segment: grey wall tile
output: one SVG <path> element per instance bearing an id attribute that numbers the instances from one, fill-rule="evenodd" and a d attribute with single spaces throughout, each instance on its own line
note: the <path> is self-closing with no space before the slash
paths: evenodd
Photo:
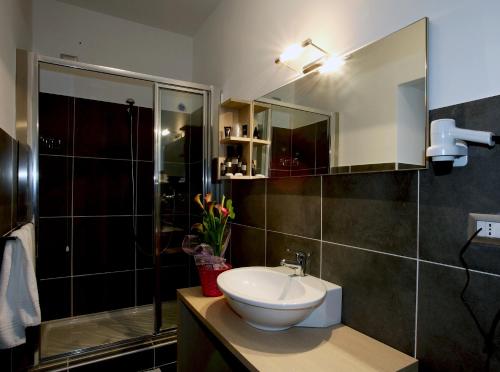
<path id="1" fill-rule="evenodd" d="M 343 295 L 342 316 L 342 322 L 349 326 L 405 353 L 412 354 L 414 349 L 414 342 L 416 282 L 416 260 L 407 259 L 323 242 L 323 253 L 322 275 L 323 279 L 342 286 Z"/>
<path id="2" fill-rule="evenodd" d="M 500 174 L 498 166 L 500 162 L 500 146 L 490 149 L 483 146 L 469 145 L 469 164 L 462 168 L 454 168 L 451 174 L 443 176 L 435 176 L 433 170 L 421 171 L 420 214 L 420 254 L 423 259 L 455 265 L 459 265 L 458 252 L 468 238 L 467 227 L 468 213 L 486 213 L 497 214 L 500 210 Z M 471 129 L 486 130 L 500 133 L 500 96 L 498 96 L 431 111 L 431 120 L 442 118 L 456 118 L 457 126 Z M 474 253 L 469 256 L 471 267 L 479 270 L 500 273 L 500 250 L 490 249 L 483 247 L 477 246 L 473 248 Z"/>
<path id="3" fill-rule="evenodd" d="M 407 172 L 358 174 L 327 176 L 323 177 L 323 240 L 413 257 L 416 257 L 417 245 L 417 202 L 418 176 L 417 172 Z"/>
<path id="4" fill-rule="evenodd" d="M 234 267 L 253 266 L 265 266 L 265 230 L 250 227 L 237 225 L 233 224 L 231 227 L 231 262 Z"/>
<path id="5" fill-rule="evenodd" d="M 235 211 L 236 215 L 235 222 L 241 224 L 263 228 L 265 227 L 265 180 L 257 180 L 253 181 L 232 181 L 232 192 L 231 196 L 235 207 Z"/>
<path id="6" fill-rule="evenodd" d="M 306 237 L 320 239 L 321 225 L 320 197 L 321 191 L 321 177 L 292 177 L 294 178 L 272 179 L 268 180 L 267 193 L 267 229 L 276 231 L 289 233 Z"/>
<path id="7" fill-rule="evenodd" d="M 485 359 L 483 351 L 483 340 L 470 315 L 461 301 L 460 294 L 465 282 L 466 271 L 423 262 L 420 264 L 419 281 L 419 291 L 417 353 L 421 369 L 427 371 L 478 371 L 483 370 Z M 488 328 L 496 312 L 500 307 L 500 278 L 472 272 L 470 286 L 466 293 L 466 297 L 472 306 L 483 328 Z M 492 359 L 490 371 L 500 371 L 500 356 L 498 352 Z M 497 341 L 500 334 L 500 328 L 496 333 Z"/>
<path id="8" fill-rule="evenodd" d="M 295 256 L 293 252 L 301 251 L 310 254 L 308 261 L 307 273 L 319 277 L 320 275 L 321 241 L 287 235 L 281 233 L 267 232 L 266 253 L 266 266 L 279 266 L 281 260 L 284 258 L 294 260 Z M 292 252 L 286 252 L 288 248 Z"/>

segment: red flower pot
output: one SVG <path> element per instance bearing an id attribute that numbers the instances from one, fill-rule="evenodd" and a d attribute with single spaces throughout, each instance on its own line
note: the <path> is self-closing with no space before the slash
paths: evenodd
<path id="1" fill-rule="evenodd" d="M 223 295 L 223 294 L 219 289 L 217 285 L 217 278 L 219 274 L 232 268 L 231 264 L 226 264 L 226 267 L 222 269 L 213 269 L 212 265 L 201 265 L 197 266 L 201 284 L 202 290 L 203 295 L 207 297 L 217 297 Z"/>

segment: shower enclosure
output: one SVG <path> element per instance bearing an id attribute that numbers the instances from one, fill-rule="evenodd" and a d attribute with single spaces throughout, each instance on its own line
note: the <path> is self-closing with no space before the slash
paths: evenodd
<path id="1" fill-rule="evenodd" d="M 194 194 L 206 192 L 211 185 L 209 157 L 213 91 L 211 87 L 109 68 L 44 57 L 37 57 L 38 90 L 37 100 L 38 127 L 33 129 L 33 142 L 36 152 L 34 163 L 38 176 L 35 182 L 37 233 L 37 272 L 42 312 L 40 355 L 41 361 L 104 348 L 157 334 L 176 331 L 176 288 L 198 285 L 197 273 L 191 257 L 182 252 L 181 242 L 199 216 L 192 202 Z"/>

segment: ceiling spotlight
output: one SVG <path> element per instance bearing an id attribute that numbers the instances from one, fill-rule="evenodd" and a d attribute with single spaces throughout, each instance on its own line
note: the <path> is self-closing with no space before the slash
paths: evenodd
<path id="1" fill-rule="evenodd" d="M 161 135 L 164 136 L 168 136 L 170 134 L 170 130 L 168 129 L 164 129 L 161 131 Z"/>

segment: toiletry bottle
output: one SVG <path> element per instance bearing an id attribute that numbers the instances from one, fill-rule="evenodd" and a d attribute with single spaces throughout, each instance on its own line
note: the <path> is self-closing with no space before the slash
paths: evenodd
<path id="1" fill-rule="evenodd" d="M 220 175 L 221 177 L 225 176 L 226 172 L 226 165 L 225 160 L 220 163 Z"/>
<path id="2" fill-rule="evenodd" d="M 243 150 L 241 145 L 238 145 L 237 148 L 237 157 L 238 161 L 237 166 L 237 173 L 242 173 L 242 154 Z"/>
<path id="3" fill-rule="evenodd" d="M 256 160 L 252 160 L 252 167 L 251 172 L 252 176 L 255 176 L 256 175 L 257 167 L 257 162 Z"/>
<path id="4" fill-rule="evenodd" d="M 256 125 L 253 132 L 253 138 L 256 139 L 260 139 L 260 135 L 259 133 L 258 126 Z"/>
<path id="5" fill-rule="evenodd" d="M 238 157 L 237 153 L 238 149 L 236 147 L 236 151 L 232 153 L 231 163 L 231 167 L 232 171 L 230 171 L 234 174 L 237 173 L 238 169 Z"/>
<path id="6" fill-rule="evenodd" d="M 225 161 L 226 163 L 226 173 L 232 173 L 234 174 L 232 170 L 232 162 L 233 152 L 233 148 L 232 146 L 228 146 L 227 149 L 227 156 Z"/>
<path id="7" fill-rule="evenodd" d="M 246 160 L 243 159 L 242 161 L 241 168 L 241 172 L 243 175 L 247 175 L 247 165 Z"/>

